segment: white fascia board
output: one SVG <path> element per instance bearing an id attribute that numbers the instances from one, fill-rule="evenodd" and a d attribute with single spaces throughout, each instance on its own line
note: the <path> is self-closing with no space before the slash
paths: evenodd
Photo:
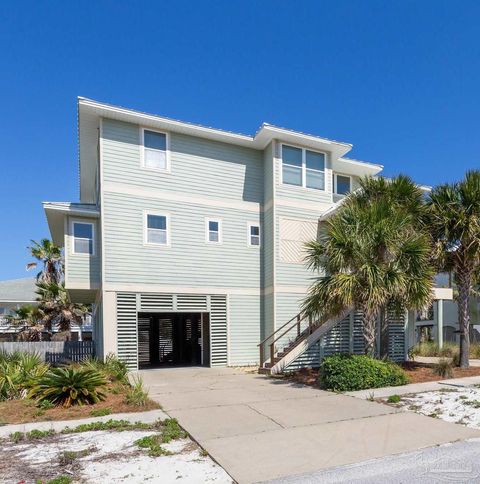
<path id="1" fill-rule="evenodd" d="M 333 171 L 344 174 L 356 176 L 374 176 L 380 173 L 384 169 L 383 165 L 360 161 L 347 158 L 340 158 L 333 161 L 333 165 L 332 167 Z"/>

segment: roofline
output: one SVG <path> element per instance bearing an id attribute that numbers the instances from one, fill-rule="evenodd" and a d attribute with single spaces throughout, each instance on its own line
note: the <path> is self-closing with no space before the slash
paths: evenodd
<path id="1" fill-rule="evenodd" d="M 113 113 L 131 116 L 145 121 L 160 122 L 170 125 L 172 129 L 187 129 L 196 132 L 199 136 L 203 135 L 209 137 L 220 137 L 227 141 L 236 142 L 240 144 L 250 145 L 253 148 L 264 149 L 273 138 L 285 136 L 293 136 L 311 143 L 322 143 L 328 145 L 340 152 L 341 156 L 352 149 L 352 144 L 333 140 L 277 126 L 267 123 L 263 123 L 256 132 L 254 136 L 234 132 L 178 120 L 153 114 L 96 101 L 79 95 L 78 100 L 78 112 L 83 105 L 83 107 L 102 110 Z"/>
<path id="2" fill-rule="evenodd" d="M 100 212 L 96 206 L 92 204 L 93 209 L 80 208 L 76 208 L 62 202 L 48 202 L 42 202 L 43 210 L 53 210 L 67 213 L 75 215 L 83 215 L 92 217 L 96 218 L 100 216 Z"/>

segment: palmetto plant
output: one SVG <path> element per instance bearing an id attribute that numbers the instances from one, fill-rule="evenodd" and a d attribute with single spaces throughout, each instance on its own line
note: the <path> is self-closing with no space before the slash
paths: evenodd
<path id="1" fill-rule="evenodd" d="M 19 330 L 20 339 L 28 341 L 40 341 L 43 327 L 42 321 L 43 315 L 42 311 L 38 307 L 30 305 L 26 305 L 14 310 L 14 314 L 5 317 L 11 326 Z"/>
<path id="2" fill-rule="evenodd" d="M 32 244 L 29 248 L 31 255 L 43 264 L 42 270 L 37 275 L 37 280 L 48 283 L 58 283 L 61 281 L 63 273 L 63 258 L 61 249 L 48 239 L 41 239 L 40 243 L 32 240 Z M 37 267 L 38 263 L 36 262 L 27 263 L 27 270 Z"/>
<path id="3" fill-rule="evenodd" d="M 431 244 L 430 239 L 424 228 L 424 208 L 422 191 L 407 177 L 400 176 L 392 180 L 365 178 L 360 181 L 360 189 L 348 197 L 338 211 L 324 222 L 319 239 L 308 243 L 306 260 L 308 267 L 321 274 L 312 285 L 303 306 L 304 311 L 318 317 L 337 316 L 350 307 L 354 307 L 362 312 L 364 333 L 365 352 L 373 356 L 375 348 L 376 321 L 381 311 L 392 303 L 403 309 L 419 309 L 431 302 L 434 271 L 430 261 Z"/>
<path id="4" fill-rule="evenodd" d="M 80 303 L 73 303 L 70 299 L 63 283 L 58 284 L 54 282 L 38 282 L 36 294 L 38 295 L 39 307 L 43 315 L 43 322 L 46 329 L 51 331 L 53 326 L 57 326 L 60 331 L 69 331 L 73 322 L 81 326 L 84 317 L 89 311 L 89 307 Z"/>
<path id="5" fill-rule="evenodd" d="M 453 271 L 458 291 L 458 311 L 460 330 L 460 367 L 469 367 L 469 330 L 470 326 L 469 299 L 480 270 L 480 170 L 467 172 L 464 179 L 460 182 L 438 186 L 431 191 L 428 202 L 431 232 L 436 245 L 436 253 L 438 265 L 441 270 Z"/>
<path id="6" fill-rule="evenodd" d="M 61 405 L 67 408 L 73 405 L 93 404 L 103 400 L 107 397 L 104 392 L 107 383 L 105 378 L 100 372 L 90 369 L 71 367 L 54 368 L 43 375 L 33 387 L 29 390 L 29 397 L 35 398 L 37 402 L 48 401 L 56 405 Z"/>

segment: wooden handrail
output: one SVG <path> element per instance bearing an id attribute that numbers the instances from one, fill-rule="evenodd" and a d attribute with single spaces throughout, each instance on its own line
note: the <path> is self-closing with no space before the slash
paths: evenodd
<path id="1" fill-rule="evenodd" d="M 257 346 L 258 347 L 262 345 L 268 340 L 273 337 L 276 333 L 282 329 L 287 325 L 293 321 L 294 319 L 298 319 L 299 316 L 301 316 L 301 313 L 299 313 L 292 318 L 283 325 L 277 329 L 272 333 L 261 341 Z M 300 319 L 301 322 L 304 318 L 305 320 L 306 315 L 305 315 Z"/>

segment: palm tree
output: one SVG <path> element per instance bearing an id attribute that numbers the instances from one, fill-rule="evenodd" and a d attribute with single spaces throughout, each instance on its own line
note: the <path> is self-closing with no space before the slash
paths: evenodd
<path id="1" fill-rule="evenodd" d="M 365 178 L 360 181 L 360 189 L 348 196 L 338 212 L 324 222 L 319 240 L 308 243 L 306 261 L 309 268 L 322 273 L 312 285 L 303 306 L 305 312 L 321 318 L 336 316 L 353 306 L 362 312 L 365 344 L 365 353 L 373 356 L 375 352 L 375 326 L 380 312 L 392 303 L 399 309 L 418 309 L 431 302 L 434 271 L 430 262 L 431 241 L 424 229 L 424 205 L 422 192 L 408 177 L 400 176 L 390 181 L 383 178 Z"/>
<path id="2" fill-rule="evenodd" d="M 60 331 L 70 331 L 72 322 L 80 326 L 83 322 L 84 316 L 89 313 L 89 307 L 83 304 L 71 302 L 63 283 L 59 284 L 52 282 L 37 282 L 37 296 L 38 294 L 39 307 L 43 315 L 43 322 L 47 330 L 51 331 L 53 326 L 57 326 Z"/>
<path id="3" fill-rule="evenodd" d="M 480 270 L 480 170 L 468 171 L 461 182 L 441 185 L 433 189 L 430 194 L 428 202 L 431 232 L 436 245 L 437 262 L 440 270 L 453 271 L 458 291 L 458 312 L 460 331 L 460 367 L 467 368 L 469 364 L 470 328 L 469 299 L 476 279 Z"/>
<path id="4" fill-rule="evenodd" d="M 61 281 L 63 272 L 63 258 L 61 249 L 48 239 L 41 239 L 40 243 L 31 239 L 32 246 L 28 247 L 32 256 L 43 263 L 42 270 L 37 275 L 37 280 L 49 283 L 54 282 L 58 283 Z M 38 263 L 36 262 L 27 263 L 27 270 L 37 267 Z"/>
<path id="5" fill-rule="evenodd" d="M 8 322 L 14 327 L 19 330 L 20 339 L 30 341 L 40 341 L 43 327 L 42 321 L 43 315 L 41 311 L 38 307 L 31 305 L 24 305 L 15 310 L 13 315 L 7 316 Z"/>

